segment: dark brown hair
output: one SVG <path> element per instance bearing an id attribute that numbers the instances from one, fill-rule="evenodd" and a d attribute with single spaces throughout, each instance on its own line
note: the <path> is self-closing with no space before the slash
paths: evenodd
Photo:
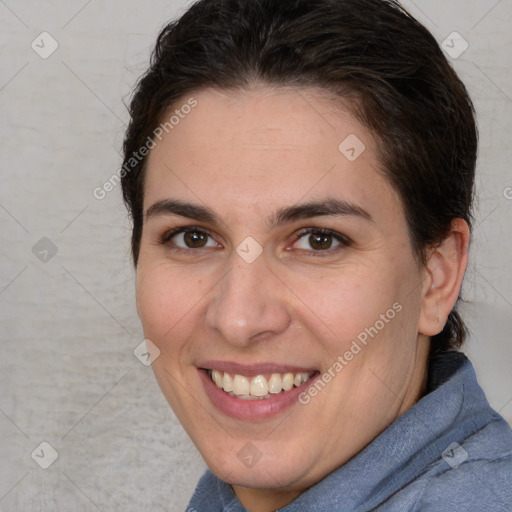
<path id="1" fill-rule="evenodd" d="M 124 141 L 124 160 L 121 172 L 123 195 L 133 221 L 132 250 L 135 266 L 138 259 L 143 221 L 144 158 L 139 150 L 147 145 L 164 114 L 183 97 L 204 88 L 243 89 L 258 83 L 275 86 L 320 87 L 336 95 L 374 134 L 378 142 L 384 175 L 398 192 L 403 203 L 413 249 L 419 263 L 424 264 L 429 250 L 442 242 L 449 232 L 453 218 L 463 218 L 471 228 L 477 137 L 473 106 L 465 88 L 430 32 L 393 0 L 200 0 L 192 5 L 178 20 L 170 23 L 159 34 L 148 71 L 139 81 L 130 106 L 130 121 Z M 459 348 L 466 335 L 465 325 L 454 308 L 442 332 L 432 338 L 433 353 Z M 347 94 L 356 97 L 357 101 L 347 102 Z"/>

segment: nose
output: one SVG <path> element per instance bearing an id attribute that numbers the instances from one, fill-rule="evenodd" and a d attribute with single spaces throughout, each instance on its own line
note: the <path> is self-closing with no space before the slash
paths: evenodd
<path id="1" fill-rule="evenodd" d="M 231 266 L 229 271 L 214 290 L 206 312 L 206 324 L 208 328 L 216 330 L 226 342 L 241 347 L 251 344 L 259 340 L 263 340 L 286 331 L 291 321 L 290 314 L 286 297 L 287 288 L 274 271 L 270 269 L 263 254 L 252 263 L 247 263 L 234 252 Z"/>

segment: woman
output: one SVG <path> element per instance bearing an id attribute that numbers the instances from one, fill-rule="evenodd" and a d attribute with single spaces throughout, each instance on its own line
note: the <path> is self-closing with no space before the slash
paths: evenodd
<path id="1" fill-rule="evenodd" d="M 189 506 L 189 511 L 425 511 L 510 510 L 512 506 L 512 434 L 506 422 L 489 406 L 468 359 L 458 350 L 467 334 L 456 307 L 468 257 L 477 137 L 472 105 L 466 91 L 430 33 L 392 0 L 297 0 L 201 0 L 160 33 L 149 71 L 140 82 L 130 107 L 131 119 L 124 144 L 123 193 L 133 220 L 132 250 L 137 272 L 137 307 L 153 358 L 153 369 L 164 395 L 210 468 L 200 481 Z"/>

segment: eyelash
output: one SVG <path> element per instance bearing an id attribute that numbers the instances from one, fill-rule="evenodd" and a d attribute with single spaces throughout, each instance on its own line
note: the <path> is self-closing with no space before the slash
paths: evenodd
<path id="1" fill-rule="evenodd" d="M 333 240 L 339 243 L 339 245 L 325 250 L 302 250 L 313 256 L 321 257 L 324 255 L 329 255 L 351 246 L 353 242 L 348 237 L 336 231 L 325 228 L 313 227 L 315 228 L 304 228 L 297 233 L 294 243 L 296 243 L 304 237 L 308 235 L 318 234 L 331 236 Z"/>
<path id="2" fill-rule="evenodd" d="M 190 232 L 197 232 L 206 234 L 208 237 L 213 238 L 211 234 L 206 230 L 202 228 L 195 226 L 186 226 L 173 229 L 163 234 L 163 235 L 160 241 L 161 245 L 165 245 L 168 246 L 170 242 L 173 237 L 179 234 Z M 173 244 L 172 250 L 178 252 L 189 253 L 192 251 L 197 251 L 204 248 L 197 249 L 189 248 L 185 249 L 181 247 L 176 246 L 171 242 L 172 246 Z"/>
<path id="3" fill-rule="evenodd" d="M 295 239 L 293 243 L 296 243 L 304 237 L 308 235 L 319 234 L 332 236 L 335 241 L 339 243 L 339 246 L 338 246 L 324 250 L 301 250 L 315 256 L 323 256 L 351 246 L 353 242 L 348 237 L 330 229 L 314 227 L 315 228 L 304 228 L 295 234 Z M 172 238 L 179 234 L 190 232 L 197 232 L 206 234 L 209 237 L 213 238 L 209 232 L 203 228 L 195 226 L 186 226 L 173 229 L 163 234 L 159 244 L 168 246 Z M 202 249 L 203 247 L 197 249 L 191 248 L 184 249 L 173 244 L 172 250 L 177 252 L 188 253 Z"/>

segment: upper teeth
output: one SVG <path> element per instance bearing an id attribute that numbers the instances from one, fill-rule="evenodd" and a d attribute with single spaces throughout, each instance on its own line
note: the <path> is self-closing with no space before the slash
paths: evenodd
<path id="1" fill-rule="evenodd" d="M 215 370 L 211 370 L 210 375 L 212 379 L 218 387 L 235 396 L 242 398 L 249 398 L 253 397 L 264 398 L 268 398 L 273 394 L 277 394 L 281 392 L 290 390 L 294 386 L 298 387 L 309 379 L 311 375 L 307 373 L 299 373 L 271 374 L 269 380 L 263 375 L 258 375 L 251 378 L 236 374 L 232 375 L 228 373 Z"/>

